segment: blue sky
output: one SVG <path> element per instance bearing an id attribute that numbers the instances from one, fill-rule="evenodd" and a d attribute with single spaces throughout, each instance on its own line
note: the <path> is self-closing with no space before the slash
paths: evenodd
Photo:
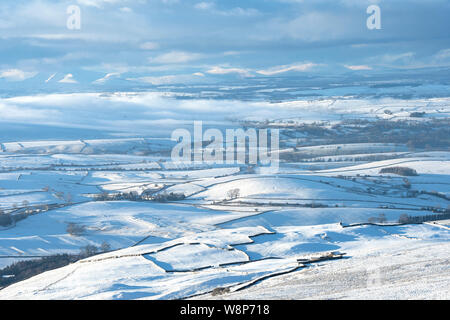
<path id="1" fill-rule="evenodd" d="M 159 85 L 205 83 L 225 81 L 246 81 L 253 78 L 292 77 L 348 77 L 349 72 L 359 78 L 383 75 L 388 79 L 391 75 L 439 73 L 450 68 L 450 1 L 446 0 L 246 0 L 66 0 L 2 0 L 0 4 L 0 86 L 11 90 L 30 89 L 48 91 L 56 85 L 75 91 L 81 88 L 97 90 L 132 87 L 136 85 Z M 370 30 L 366 27 L 367 7 L 376 3 L 381 9 L 382 30 Z M 81 11 L 81 30 L 70 30 L 65 26 L 68 18 L 67 7 L 71 5 L 78 5 Z"/>

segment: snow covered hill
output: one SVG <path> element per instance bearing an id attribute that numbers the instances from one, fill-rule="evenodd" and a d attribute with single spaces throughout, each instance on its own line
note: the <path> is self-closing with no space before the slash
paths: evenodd
<path id="1" fill-rule="evenodd" d="M 346 130 L 361 130 L 361 123 L 341 123 L 336 113 L 328 115 L 331 122 L 310 127 L 324 109 L 345 112 L 346 103 L 360 113 L 371 114 L 370 109 L 382 110 L 388 107 L 401 113 L 399 101 L 372 101 L 362 108 L 357 100 L 330 104 L 326 101 L 316 102 L 323 110 L 304 114 L 308 119 L 285 121 L 272 111 L 272 122 L 266 125 L 281 128 L 281 161 L 278 171 L 240 164 L 184 163 L 172 162 L 169 156 L 175 142 L 156 133 L 154 138 L 127 138 L 111 137 L 103 139 L 6 141 L 0 143 L 0 283 L 0 299 L 169 299 L 226 298 L 302 299 L 391 298 L 434 299 L 450 297 L 450 228 L 443 218 L 448 219 L 450 184 L 450 154 L 447 149 L 434 146 L 432 151 L 404 143 L 350 143 Z M 4 268 L 16 263 L 40 259 L 69 253 L 75 262 L 29 277 Z M 283 111 L 280 116 L 305 110 L 311 105 L 305 101 L 276 103 Z M 117 103 L 122 100 L 132 104 L 150 97 L 145 95 L 101 97 Z M 424 101 L 413 101 L 419 111 L 430 106 Z M 252 101 L 252 107 L 266 110 L 267 104 Z M 412 174 L 400 176 L 401 170 L 385 170 L 400 167 Z M 336 142 L 330 132 L 338 134 L 345 142 Z M 368 123 L 380 122 L 382 127 L 387 123 L 373 117 Z M 387 119 L 392 126 L 395 135 L 396 119 Z M 435 122 L 430 122 L 419 130 L 428 130 Z M 444 105 L 446 100 L 438 99 L 432 103 Z M 446 130 L 445 123 L 439 123 L 439 130 Z M 18 98 L 7 102 L 26 103 Z M 237 106 L 246 110 L 247 106 L 236 102 Z M 186 102 L 176 101 L 184 108 Z"/>

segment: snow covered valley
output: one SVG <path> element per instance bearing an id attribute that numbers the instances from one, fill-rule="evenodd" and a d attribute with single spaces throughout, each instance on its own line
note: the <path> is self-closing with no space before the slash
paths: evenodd
<path id="1" fill-rule="evenodd" d="M 2 143 L 0 157 L 0 299 L 327 299 L 448 299 L 450 295 L 450 227 L 449 223 L 450 161 L 446 119 L 429 118 L 412 120 L 392 119 L 373 119 L 367 122 L 342 121 L 306 124 L 300 120 L 275 120 L 265 125 L 280 128 L 280 165 L 277 171 L 249 164 L 173 163 L 168 155 L 176 142 L 165 138 L 117 138 L 90 140 L 40 140 Z M 62 264 L 41 267 L 39 260 L 66 255 Z M 255 119 L 233 125 L 263 125 Z M 430 130 L 426 141 L 419 140 L 423 135 L 421 130 Z M 20 269 L 21 264 L 29 263 L 29 274 Z M 448 111 L 441 100 L 439 116 Z M 384 135 L 373 134 L 379 125 Z M 370 141 L 363 142 L 365 129 Z M 426 103 L 413 110 L 428 108 Z M 399 141 L 405 136 L 413 142 Z M 348 141 L 353 136 L 359 141 Z"/>

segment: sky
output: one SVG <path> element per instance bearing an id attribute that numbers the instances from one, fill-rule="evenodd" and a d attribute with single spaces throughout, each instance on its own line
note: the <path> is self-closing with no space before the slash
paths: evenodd
<path id="1" fill-rule="evenodd" d="M 439 74 L 450 68 L 450 0 L 258 0 L 66 0 L 2 0 L 0 4 L 0 89 L 1 94 L 36 90 L 47 92 L 63 87 L 65 91 L 90 90 L 118 90 L 135 86 L 156 86 L 178 84 L 217 83 L 224 81 L 246 82 L 254 79 L 284 77 L 331 77 L 338 79 L 343 76 L 368 77 L 383 75 L 387 79 L 409 74 Z M 366 22 L 370 15 L 366 9 L 373 4 L 379 6 L 381 14 L 381 29 L 369 30 Z M 73 6 L 79 9 L 80 28 L 68 28 L 68 21 L 73 17 Z"/>

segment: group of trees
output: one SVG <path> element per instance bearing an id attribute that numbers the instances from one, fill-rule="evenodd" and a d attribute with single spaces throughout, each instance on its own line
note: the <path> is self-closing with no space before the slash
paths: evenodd
<path id="1" fill-rule="evenodd" d="M 24 219 L 31 215 L 33 215 L 42 212 L 48 211 L 50 208 L 50 206 L 46 204 L 42 205 L 28 206 L 28 203 L 25 199 L 23 203 L 22 202 L 23 207 L 19 208 L 17 204 L 13 204 L 12 211 L 6 212 L 0 208 L 0 226 L 6 227 L 14 223 Z"/>
<path id="2" fill-rule="evenodd" d="M 450 212 L 445 213 L 435 214 L 430 215 L 416 216 L 410 216 L 406 214 L 401 214 L 397 222 L 406 224 L 411 223 L 421 223 L 429 221 L 443 220 L 450 219 Z"/>
<path id="3" fill-rule="evenodd" d="M 29 215 L 34 213 L 34 211 L 26 210 L 23 212 L 13 214 L 9 212 L 7 213 L 0 209 L 0 226 L 5 227 L 7 227 L 19 221 L 24 219 L 29 216 Z"/>
<path id="4" fill-rule="evenodd" d="M 13 224 L 14 221 L 10 213 L 4 213 L 0 208 L 0 226 L 5 227 L 9 226 L 9 225 Z"/>
<path id="5" fill-rule="evenodd" d="M 232 189 L 227 192 L 227 197 L 229 200 L 233 200 L 239 198 L 240 194 L 240 189 L 238 188 L 234 188 L 236 189 Z"/>
<path id="6" fill-rule="evenodd" d="M 135 201 L 142 200 L 138 194 L 139 193 L 131 191 L 133 192 L 120 192 L 112 194 L 110 194 L 106 192 L 104 192 L 95 196 L 95 200 L 100 201 L 119 201 L 124 200 Z"/>
<path id="7" fill-rule="evenodd" d="M 13 283 L 21 281 L 46 271 L 56 269 L 77 261 L 79 259 L 77 255 L 59 254 L 32 260 L 20 261 L 13 264 L 5 268 L 0 270 L 0 287 L 4 287 Z"/>
<path id="8" fill-rule="evenodd" d="M 81 248 L 79 255 L 78 255 L 80 259 L 82 259 L 90 257 L 95 255 L 101 253 L 109 252 L 111 250 L 111 246 L 108 242 L 104 241 L 99 247 L 92 245 L 87 245 Z"/>
<path id="9" fill-rule="evenodd" d="M 64 194 L 66 193 L 63 192 L 55 192 L 54 195 L 55 196 L 59 199 L 64 201 L 67 204 L 72 204 L 73 197 L 72 197 L 71 193 Z"/>
<path id="10" fill-rule="evenodd" d="M 358 119 L 344 120 L 330 128 L 326 123 L 319 123 L 301 126 L 300 124 L 290 127 L 285 127 L 281 128 L 281 135 L 292 138 L 299 137 L 299 142 L 296 147 L 319 145 L 343 144 L 352 143 L 392 143 L 406 145 L 411 149 L 441 149 L 448 150 L 450 143 L 450 119 L 430 119 L 426 121 L 405 120 L 393 121 L 382 119 L 375 121 L 369 121 Z M 422 117 L 426 114 L 420 112 L 411 114 L 412 118 Z M 300 155 L 296 155 L 299 159 L 308 157 L 307 153 Z M 316 156 L 310 155 L 311 158 Z"/>
<path id="11" fill-rule="evenodd" d="M 422 118 L 427 114 L 424 112 L 411 112 L 410 115 L 410 117 L 415 118 Z"/>
<path id="12" fill-rule="evenodd" d="M 159 193 L 155 194 L 147 192 L 143 192 L 140 196 L 137 192 L 122 192 L 111 194 L 105 192 L 95 197 L 95 200 L 100 201 L 120 201 L 124 200 L 133 201 L 150 201 L 163 202 L 178 201 L 183 200 L 187 197 L 182 193 L 176 193 L 172 192 L 168 193 Z"/>
<path id="13" fill-rule="evenodd" d="M 397 167 L 392 167 L 382 168 L 379 173 L 381 174 L 390 173 L 399 175 L 404 176 L 416 176 L 418 175 L 416 170 L 408 167 L 404 167 L 396 166 Z"/>
<path id="14" fill-rule="evenodd" d="M 379 217 L 370 217 L 368 220 L 369 223 L 386 223 L 387 221 L 387 219 L 384 213 L 381 213 L 377 216 Z"/>
<path id="15" fill-rule="evenodd" d="M 72 223 L 69 223 L 66 229 L 67 233 L 73 236 L 82 236 L 85 232 L 85 226 L 84 226 L 74 223 L 70 222 Z"/>
<path id="16" fill-rule="evenodd" d="M 398 223 L 407 224 L 414 224 L 421 223 L 429 221 L 444 220 L 450 219 L 450 212 L 448 211 L 444 213 L 433 214 L 418 216 L 409 216 L 409 215 L 405 213 L 400 215 L 398 219 Z M 386 223 L 387 221 L 385 214 L 381 213 L 378 217 L 370 217 L 368 220 L 369 223 Z"/>
<path id="17" fill-rule="evenodd" d="M 69 264 L 88 257 L 101 253 L 107 252 L 111 250 L 111 246 L 107 242 L 103 242 L 99 248 L 93 245 L 88 245 L 80 249 L 79 254 L 59 254 L 53 255 L 31 260 L 20 261 L 15 263 L 0 270 L 0 288 L 10 285 L 16 282 L 22 281 L 29 278 L 47 271 L 63 267 Z"/>
<path id="18" fill-rule="evenodd" d="M 185 199 L 185 195 L 182 193 L 175 193 L 171 192 L 169 193 L 162 193 L 154 195 L 152 200 L 157 202 L 161 202 L 178 201 Z"/>

